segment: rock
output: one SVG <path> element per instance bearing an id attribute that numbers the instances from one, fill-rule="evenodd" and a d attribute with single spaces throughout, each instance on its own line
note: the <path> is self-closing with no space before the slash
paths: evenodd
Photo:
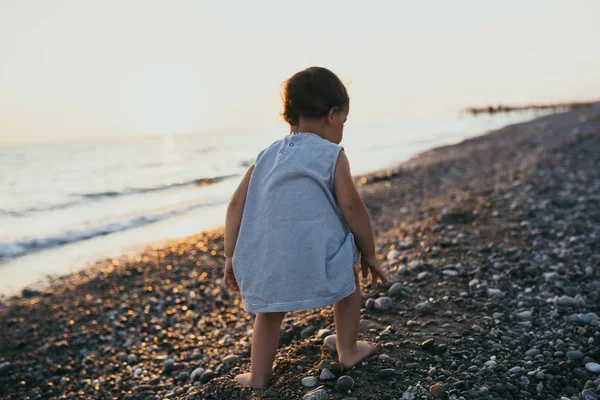
<path id="1" fill-rule="evenodd" d="M 600 364 L 593 362 L 589 362 L 585 364 L 585 366 L 586 370 L 592 373 L 600 373 Z"/>
<path id="2" fill-rule="evenodd" d="M 324 338 L 331 334 L 331 331 L 327 329 L 320 329 L 317 333 L 317 337 L 322 338 Z"/>
<path id="3" fill-rule="evenodd" d="M 331 351 L 337 351 L 336 346 L 336 335 L 334 334 L 335 335 L 330 335 L 326 337 L 325 336 L 324 343 L 325 347 Z"/>
<path id="4" fill-rule="evenodd" d="M 165 358 L 164 364 L 163 371 L 166 372 L 172 371 L 174 369 L 175 359 L 173 359 L 167 358 L 166 360 Z"/>
<path id="5" fill-rule="evenodd" d="M 150 385 L 138 385 L 134 387 L 133 390 L 137 392 L 143 392 L 152 390 L 153 387 Z"/>
<path id="6" fill-rule="evenodd" d="M 488 368 L 492 368 L 497 366 L 497 362 L 493 360 L 489 360 L 485 362 L 484 363 L 483 365 Z"/>
<path id="7" fill-rule="evenodd" d="M 586 305 L 582 298 L 574 298 L 566 295 L 562 295 L 556 299 L 556 303 L 559 305 L 567 307 L 573 307 Z"/>
<path id="8" fill-rule="evenodd" d="M 204 384 L 208 382 L 214 378 L 215 376 L 214 372 L 210 369 L 208 369 L 204 371 L 200 377 L 200 381 L 203 385 Z"/>
<path id="9" fill-rule="evenodd" d="M 393 376 L 395 374 L 395 370 L 390 368 L 385 368 L 387 369 L 383 369 L 378 372 L 379 377 L 386 378 Z"/>
<path id="10" fill-rule="evenodd" d="M 589 389 L 585 389 L 581 394 L 581 399 L 584 400 L 598 400 L 598 398 L 597 394 L 593 391 Z"/>
<path id="11" fill-rule="evenodd" d="M 392 299 L 389 297 L 381 297 L 376 300 L 375 301 L 375 306 L 374 304 L 375 309 L 381 311 L 385 311 L 389 310 L 392 306 Z"/>
<path id="12" fill-rule="evenodd" d="M 593 322 L 598 321 L 599 317 L 596 313 L 590 312 L 591 313 L 582 314 L 578 314 L 577 316 L 580 322 L 584 324 L 590 324 Z"/>
<path id="13" fill-rule="evenodd" d="M 417 277 L 417 280 L 422 281 L 430 278 L 431 277 L 431 273 L 427 271 L 422 271 L 424 272 L 419 273 Z"/>
<path id="14" fill-rule="evenodd" d="M 388 292 L 389 296 L 394 297 L 401 297 L 409 295 L 410 293 L 406 291 L 406 289 L 404 285 L 398 282 L 393 284 L 390 288 Z"/>
<path id="15" fill-rule="evenodd" d="M 488 296 L 494 298 L 501 298 L 505 297 L 505 293 L 502 290 L 494 288 L 488 288 L 487 291 Z"/>
<path id="16" fill-rule="evenodd" d="M 240 357 L 237 355 L 228 355 L 223 359 L 223 363 L 226 365 L 231 365 L 236 364 L 239 360 Z"/>
<path id="17" fill-rule="evenodd" d="M 323 368 L 319 377 L 320 380 L 325 380 L 334 379 L 335 377 L 335 375 L 327 368 Z"/>
<path id="18" fill-rule="evenodd" d="M 9 362 L 5 362 L 1 364 L 0 365 L 0 376 L 8 376 L 11 365 Z"/>
<path id="19" fill-rule="evenodd" d="M 365 333 L 370 331 L 372 329 L 378 330 L 382 330 L 384 327 L 380 324 L 374 321 L 369 320 L 365 319 L 361 319 L 359 323 L 360 325 L 360 331 Z"/>
<path id="20" fill-rule="evenodd" d="M 516 366 L 508 370 L 508 373 L 511 374 L 519 375 L 519 374 L 523 373 L 523 369 L 519 366 Z"/>
<path id="21" fill-rule="evenodd" d="M 442 271 L 442 274 L 449 277 L 454 277 L 458 275 L 458 271 L 457 271 L 453 269 L 446 269 Z"/>
<path id="22" fill-rule="evenodd" d="M 439 399 L 444 399 L 446 394 L 444 384 L 440 383 L 435 383 L 437 384 L 432 385 L 429 390 L 433 397 Z"/>
<path id="23" fill-rule="evenodd" d="M 389 261 L 393 261 L 397 260 L 400 256 L 401 254 L 398 250 L 394 249 L 393 249 L 389 251 L 387 255 L 387 260 Z"/>
<path id="24" fill-rule="evenodd" d="M 533 348 L 525 352 L 525 355 L 530 357 L 534 357 L 540 353 L 539 349 Z"/>
<path id="25" fill-rule="evenodd" d="M 328 368 L 332 373 L 336 375 L 340 375 L 343 371 L 344 368 L 342 364 L 336 362 L 332 362 L 329 366 Z"/>
<path id="26" fill-rule="evenodd" d="M 326 390 L 322 387 L 320 387 L 316 389 L 310 392 L 309 392 L 303 396 L 303 400 L 327 400 L 328 395 Z"/>
<path id="27" fill-rule="evenodd" d="M 337 388 L 342 391 L 346 391 L 352 389 L 354 385 L 354 381 L 352 377 L 345 375 L 346 376 L 341 376 L 337 381 Z"/>
<path id="28" fill-rule="evenodd" d="M 433 339 L 427 339 L 421 343 L 421 347 L 424 349 L 429 349 L 433 347 L 435 343 L 435 340 Z"/>
<path id="29" fill-rule="evenodd" d="M 313 326 L 308 326 L 304 328 L 303 328 L 300 333 L 300 337 L 304 339 L 309 337 L 313 335 L 315 332 L 316 328 Z"/>
<path id="30" fill-rule="evenodd" d="M 204 368 L 199 367 L 195 369 L 194 369 L 191 374 L 190 377 L 192 381 L 196 381 L 199 380 L 204 371 Z"/>
<path id="31" fill-rule="evenodd" d="M 186 382 L 189 380 L 190 376 L 188 372 L 182 372 L 178 375 L 177 380 L 177 381 L 185 383 Z"/>
<path id="32" fill-rule="evenodd" d="M 301 380 L 303 386 L 309 388 L 316 386 L 318 381 L 316 377 L 315 377 L 309 376 L 311 377 L 306 377 Z"/>
<path id="33" fill-rule="evenodd" d="M 566 354 L 567 358 L 571 359 L 572 360 L 579 360 L 583 359 L 584 355 L 581 351 L 577 350 L 573 351 L 568 351 Z"/>
<path id="34" fill-rule="evenodd" d="M 365 303 L 365 308 L 370 309 L 374 309 L 375 307 L 375 299 L 371 298 L 368 298 Z"/>
<path id="35" fill-rule="evenodd" d="M 434 312 L 434 307 L 430 302 L 426 301 L 421 303 L 416 304 L 415 309 L 418 313 L 422 315 L 426 315 L 430 314 Z"/>
<path id="36" fill-rule="evenodd" d="M 532 316 L 532 312 L 530 311 L 524 311 L 517 313 L 516 316 L 521 319 L 530 319 Z"/>

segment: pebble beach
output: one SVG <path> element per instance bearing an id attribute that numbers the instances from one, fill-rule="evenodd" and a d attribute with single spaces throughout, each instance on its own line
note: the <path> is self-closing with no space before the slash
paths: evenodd
<path id="1" fill-rule="evenodd" d="M 196 400 L 273 399 L 336 400 L 497 399 L 599 399 L 600 379 L 600 104 L 592 104 L 507 127 L 462 142 L 427 151 L 391 169 L 356 177 L 356 184 L 371 215 L 379 258 L 388 273 L 389 285 L 369 288 L 364 280 L 360 336 L 378 346 L 375 354 L 351 369 L 343 369 L 328 346 L 334 328 L 332 307 L 289 313 L 283 323 L 278 354 L 270 387 L 262 391 L 239 387 L 231 378 L 237 373 L 248 371 L 253 317 L 244 311 L 238 294 L 222 290 L 223 228 L 148 247 L 137 255 L 104 260 L 82 271 L 56 278 L 47 288 L 23 290 L 19 295 L 0 299 L 0 399 L 175 399 Z"/>

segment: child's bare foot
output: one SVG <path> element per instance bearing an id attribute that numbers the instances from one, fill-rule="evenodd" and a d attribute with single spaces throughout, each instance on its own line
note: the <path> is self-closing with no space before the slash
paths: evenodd
<path id="1" fill-rule="evenodd" d="M 256 381 L 252 379 L 252 374 L 250 373 L 244 373 L 242 374 L 236 375 L 234 379 L 241 385 L 243 386 L 250 387 L 258 389 L 262 389 L 266 387 L 266 382 L 256 382 Z"/>
<path id="2" fill-rule="evenodd" d="M 365 341 L 356 341 L 357 345 L 355 350 L 350 352 L 338 352 L 339 356 L 339 363 L 343 365 L 346 368 L 350 368 L 352 367 L 365 358 L 371 355 L 375 351 L 375 347 L 374 347 L 369 343 Z"/>

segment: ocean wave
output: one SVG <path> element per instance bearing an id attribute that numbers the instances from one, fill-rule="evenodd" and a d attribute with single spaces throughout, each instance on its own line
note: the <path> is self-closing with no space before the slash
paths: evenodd
<path id="1" fill-rule="evenodd" d="M 213 184 L 239 175 L 224 175 L 222 176 L 200 178 L 188 181 L 178 182 L 150 187 L 127 188 L 121 191 L 111 191 L 91 193 L 73 194 L 73 196 L 77 196 L 85 198 L 93 198 L 91 199 L 106 197 L 112 197 L 143 193 L 166 190 L 187 186 L 204 186 Z"/>
<path id="2" fill-rule="evenodd" d="M 40 250 L 56 247 L 118 232 L 146 225 L 187 213 L 199 208 L 224 204 L 228 201 L 224 199 L 219 201 L 206 202 L 189 205 L 166 211 L 160 211 L 148 214 L 120 218 L 118 222 L 113 222 L 90 228 L 74 229 L 48 236 L 32 238 L 19 239 L 9 242 L 0 242 L 0 263 Z"/>
<path id="3" fill-rule="evenodd" d="M 61 203 L 57 203 L 39 207 L 32 207 L 21 210 L 0 210 L 0 216 L 23 217 L 35 213 L 57 210 L 66 208 L 81 204 L 90 201 L 105 198 L 111 198 L 160 191 L 164 191 L 176 188 L 191 186 L 208 186 L 240 175 L 225 175 L 213 177 L 208 177 L 200 178 L 188 181 L 178 182 L 149 187 L 126 188 L 120 191 L 111 191 L 88 193 L 75 193 L 71 194 L 72 200 Z"/>

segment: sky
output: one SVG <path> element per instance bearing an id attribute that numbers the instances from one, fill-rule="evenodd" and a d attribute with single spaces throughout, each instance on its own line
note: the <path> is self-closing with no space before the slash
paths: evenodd
<path id="1" fill-rule="evenodd" d="M 350 122 L 394 118 L 404 115 L 456 112 L 468 106 L 600 99 L 599 0 L 587 0 L 422 1 L 281 1 L 218 1 L 38 0 L 0 0 L 0 145 L 188 132 L 255 129 L 281 124 L 280 83 L 297 71 L 314 64 L 332 69 L 347 85 L 351 100 Z"/>

